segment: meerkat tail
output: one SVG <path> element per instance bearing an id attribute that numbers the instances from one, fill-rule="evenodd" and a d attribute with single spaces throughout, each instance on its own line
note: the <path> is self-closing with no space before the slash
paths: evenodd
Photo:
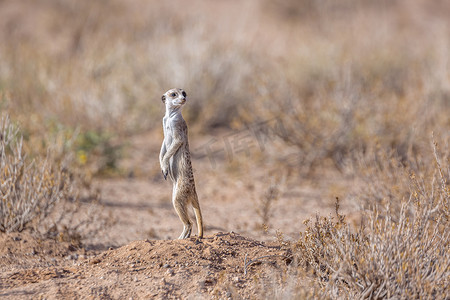
<path id="1" fill-rule="evenodd" d="M 198 236 L 199 238 L 203 238 L 203 223 L 201 211 L 199 206 L 197 207 L 193 206 L 195 207 L 193 207 L 197 223 L 198 232 Z"/>

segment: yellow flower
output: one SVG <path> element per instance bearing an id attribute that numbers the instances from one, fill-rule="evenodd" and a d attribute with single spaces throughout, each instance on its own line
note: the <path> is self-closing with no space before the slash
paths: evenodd
<path id="1" fill-rule="evenodd" d="M 77 153 L 77 157 L 78 161 L 81 165 L 85 165 L 87 161 L 87 156 L 85 152 L 86 151 L 80 150 Z"/>

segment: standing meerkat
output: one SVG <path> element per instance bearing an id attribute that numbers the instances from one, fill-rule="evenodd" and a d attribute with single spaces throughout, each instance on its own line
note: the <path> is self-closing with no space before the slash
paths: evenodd
<path id="1" fill-rule="evenodd" d="M 189 217 L 188 210 L 189 203 L 193 206 L 196 218 L 199 238 L 203 238 L 203 224 L 201 211 L 195 187 L 194 177 L 191 162 L 188 140 L 188 132 L 187 125 L 181 114 L 181 110 L 186 101 L 186 94 L 184 90 L 180 89 L 169 89 L 162 97 L 162 101 L 166 107 L 165 115 L 163 119 L 164 140 L 163 140 L 159 158 L 164 179 L 170 178 L 173 183 L 173 187 L 172 202 L 177 213 L 184 225 L 184 229 L 179 238 L 182 239 L 190 237 L 192 229 L 192 223 Z"/>

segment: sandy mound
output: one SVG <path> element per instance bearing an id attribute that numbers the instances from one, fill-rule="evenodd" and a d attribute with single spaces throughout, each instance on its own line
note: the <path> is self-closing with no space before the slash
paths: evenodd
<path id="1" fill-rule="evenodd" d="M 197 298 L 201 297 L 210 298 L 214 296 L 223 297 L 238 295 L 246 298 L 259 295 L 263 292 L 256 289 L 255 281 L 271 280 L 275 271 L 282 272 L 290 262 L 290 253 L 278 245 L 260 242 L 246 238 L 238 234 L 232 233 L 218 233 L 200 240 L 195 238 L 185 240 L 153 241 L 136 241 L 120 248 L 108 250 L 97 255 L 90 255 L 81 249 L 76 249 L 69 243 L 57 243 L 53 241 L 45 241 L 43 245 L 30 237 L 26 243 L 17 235 L 5 235 L 1 238 L 8 240 L 1 248 L 2 274 L 0 278 L 0 296 L 8 298 L 31 298 L 42 297 L 51 299 L 100 297 L 106 299 L 129 298 Z M 35 263 L 21 268 L 20 261 L 24 256 L 33 257 Z"/>

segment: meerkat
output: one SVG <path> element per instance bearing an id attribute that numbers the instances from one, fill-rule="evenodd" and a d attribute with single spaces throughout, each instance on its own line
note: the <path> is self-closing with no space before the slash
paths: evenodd
<path id="1" fill-rule="evenodd" d="M 192 230 L 192 224 L 188 212 L 189 203 L 193 207 L 197 223 L 199 239 L 203 237 L 203 221 L 199 203 L 196 191 L 188 141 L 188 130 L 187 125 L 181 114 L 181 109 L 187 100 L 185 91 L 181 89 L 169 89 L 162 97 L 162 101 L 165 105 L 165 115 L 163 119 L 164 140 L 163 140 L 159 157 L 162 171 L 165 180 L 169 177 L 173 184 L 172 201 L 175 209 L 184 226 L 183 231 L 179 237 L 179 239 L 189 238 Z"/>

